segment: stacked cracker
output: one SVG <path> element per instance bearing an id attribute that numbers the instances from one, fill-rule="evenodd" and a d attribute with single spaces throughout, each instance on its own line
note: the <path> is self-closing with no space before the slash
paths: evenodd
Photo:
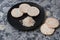
<path id="1" fill-rule="evenodd" d="M 56 18 L 50 17 L 48 18 L 47 18 L 45 22 L 41 27 L 40 29 L 42 33 L 46 35 L 50 35 L 54 33 L 56 27 L 57 28 L 59 26 L 59 22 Z"/>

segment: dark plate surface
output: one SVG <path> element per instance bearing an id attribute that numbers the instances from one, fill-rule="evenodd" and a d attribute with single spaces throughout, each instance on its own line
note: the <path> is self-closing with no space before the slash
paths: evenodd
<path id="1" fill-rule="evenodd" d="M 40 27 L 38 26 L 40 26 L 44 23 L 45 19 L 45 13 L 43 8 L 39 5 L 35 3 L 29 2 L 22 2 L 20 3 L 19 3 L 15 5 L 8 11 L 7 18 L 8 21 L 12 26 L 13 27 L 16 29 L 20 30 L 21 31 L 32 31 L 38 28 Z M 28 28 L 28 27 L 23 26 L 21 22 L 18 21 L 21 20 L 27 17 L 28 16 L 29 16 L 28 14 L 24 14 L 24 15 L 18 18 L 16 18 L 12 17 L 11 13 L 12 9 L 20 7 L 18 6 L 24 3 L 26 3 L 30 5 L 30 6 L 34 6 L 38 8 L 40 11 L 39 15 L 35 17 L 33 17 L 31 16 L 36 22 L 34 26 Z"/>

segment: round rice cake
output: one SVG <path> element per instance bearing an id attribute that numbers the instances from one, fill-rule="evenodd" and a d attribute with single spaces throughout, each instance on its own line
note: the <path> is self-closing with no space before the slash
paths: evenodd
<path id="1" fill-rule="evenodd" d="M 30 8 L 30 5 L 25 3 L 23 5 L 22 3 L 19 7 L 20 11 L 24 13 L 27 13 L 29 8 Z"/>
<path id="2" fill-rule="evenodd" d="M 59 21 L 55 18 L 49 17 L 51 18 L 47 18 L 45 23 L 48 25 L 49 25 L 50 28 L 57 28 L 59 25 Z"/>
<path id="3" fill-rule="evenodd" d="M 18 8 L 14 8 L 11 12 L 11 15 L 16 18 L 20 17 L 24 14 L 21 12 L 20 12 Z"/>
<path id="4" fill-rule="evenodd" d="M 39 11 L 40 12 L 38 8 L 36 7 L 30 7 L 30 9 L 28 11 L 28 15 L 32 16 L 36 16 L 39 15 Z"/>
<path id="5" fill-rule="evenodd" d="M 54 33 L 55 29 L 49 28 L 47 24 L 43 24 L 40 29 L 41 32 L 46 35 L 52 35 Z"/>
<path id="6" fill-rule="evenodd" d="M 28 16 L 29 17 L 27 17 L 22 20 L 23 26 L 29 27 L 34 26 L 35 22 L 36 21 L 32 18 Z"/>

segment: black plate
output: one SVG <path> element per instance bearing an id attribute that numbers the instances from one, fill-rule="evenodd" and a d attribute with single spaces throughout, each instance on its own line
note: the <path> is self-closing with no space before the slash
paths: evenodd
<path id="1" fill-rule="evenodd" d="M 45 17 L 45 13 L 43 8 L 39 5 L 35 3 L 29 2 L 23 2 L 19 3 L 15 5 L 8 11 L 7 18 L 8 22 L 15 28 L 22 31 L 31 31 L 36 29 L 40 27 L 38 26 L 40 26 L 44 23 Z M 12 9 L 20 7 L 18 6 L 24 3 L 26 3 L 32 6 L 33 6 L 37 7 L 40 11 L 40 14 L 38 16 L 34 17 L 32 17 L 36 22 L 34 26 L 30 27 L 29 28 L 22 25 L 23 24 L 18 21 L 21 20 L 27 17 L 28 16 L 30 16 L 28 14 L 24 14 L 22 17 L 16 18 L 12 17 L 11 13 Z"/>

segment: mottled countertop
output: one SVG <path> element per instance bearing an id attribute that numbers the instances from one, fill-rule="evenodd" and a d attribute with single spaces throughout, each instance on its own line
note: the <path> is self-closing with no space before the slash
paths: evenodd
<path id="1" fill-rule="evenodd" d="M 4 30 L 0 30 L 0 40 L 60 40 L 60 27 L 56 29 L 55 33 L 53 35 L 49 36 L 43 35 L 40 31 L 39 29 L 38 29 L 34 31 L 28 32 L 24 32 L 16 30 L 7 22 L 7 13 L 10 8 L 14 5 L 21 2 L 33 2 L 38 4 L 42 6 L 43 8 L 44 6 L 45 12 L 47 9 L 50 13 L 48 17 L 51 17 L 52 16 L 58 19 L 59 21 L 60 19 L 60 0 L 0 0 L 0 24 L 5 25 L 6 28 Z"/>

